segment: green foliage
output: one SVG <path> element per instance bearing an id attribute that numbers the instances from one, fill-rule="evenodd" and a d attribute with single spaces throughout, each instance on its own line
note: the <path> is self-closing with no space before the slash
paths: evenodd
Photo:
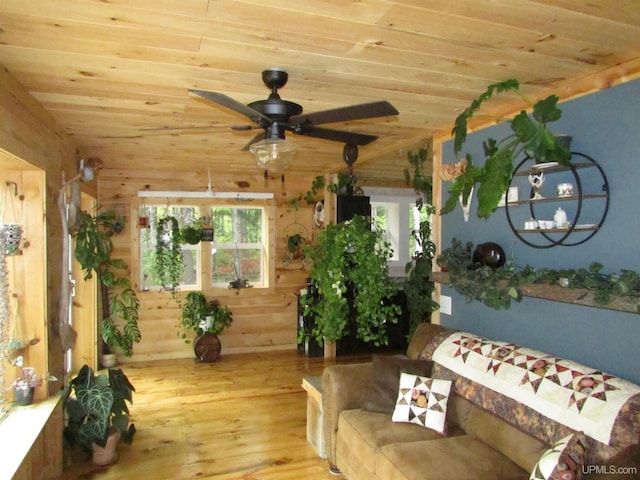
<path id="1" fill-rule="evenodd" d="M 532 117 L 523 109 L 510 120 L 510 127 L 513 133 L 500 141 L 490 138 L 484 144 L 485 162 L 483 167 L 457 178 L 449 190 L 450 195 L 440 214 L 449 213 L 455 208 L 459 195 L 464 192 L 465 203 L 471 188 L 478 182 L 480 186 L 477 191 L 478 203 L 478 217 L 489 217 L 495 210 L 503 193 L 508 189 L 517 157 L 523 153 L 540 163 L 554 161 L 567 164 L 571 156 L 568 146 L 548 130 L 547 124 L 561 118 L 561 111 L 557 106 L 558 96 L 552 95 L 534 104 L 523 95 L 516 79 L 509 79 L 491 85 L 457 117 L 452 132 L 454 139 L 454 150 L 456 154 L 461 151 L 467 136 L 468 120 L 476 115 L 481 106 L 495 94 L 511 91 L 519 95 L 533 110 Z M 468 163 L 471 167 L 471 157 L 467 154 Z M 498 118 L 498 120 L 509 120 L 508 118 Z"/>
<path id="2" fill-rule="evenodd" d="M 233 321 L 232 313 L 226 306 L 222 306 L 216 299 L 208 302 L 203 293 L 194 291 L 187 294 L 182 310 L 179 327 L 181 331 L 177 334 L 189 344 L 191 340 L 187 338 L 187 332 L 194 332 L 197 336 L 205 333 L 200 326 L 201 321 L 208 316 L 212 317 L 213 321 L 212 325 L 205 331 L 208 333 L 219 334 L 226 328 L 230 326 Z"/>
<path id="3" fill-rule="evenodd" d="M 569 282 L 568 288 L 589 290 L 594 292 L 594 301 L 601 305 L 609 305 L 614 298 L 624 297 L 640 299 L 640 276 L 636 272 L 629 270 L 608 274 L 602 273 L 603 265 L 597 262 L 591 263 L 588 268 L 570 269 L 536 269 L 528 265 L 520 269 L 512 261 L 508 261 L 503 268 L 493 269 L 485 266 L 472 270 L 470 254 L 472 245 L 470 241 L 463 247 L 461 242 L 454 238 L 451 247 L 444 250 L 437 260 L 438 264 L 447 266 L 449 273 L 449 285 L 459 293 L 465 296 L 467 301 L 479 301 L 492 308 L 499 309 L 508 309 L 513 301 L 521 302 L 522 296 L 522 286 L 526 284 L 538 284 L 559 285 L 560 279 L 565 277 Z"/>
<path id="4" fill-rule="evenodd" d="M 353 179 L 352 176 L 340 172 L 337 176 L 337 182 L 327 186 L 327 191 L 328 191 L 337 195 L 350 195 L 349 189 L 353 187 L 352 183 Z"/>
<path id="5" fill-rule="evenodd" d="M 103 295 L 102 330 L 103 341 L 112 349 L 119 348 L 126 356 L 132 356 L 133 343 L 138 343 L 141 338 L 141 333 L 138 327 L 138 319 L 139 301 L 128 276 L 118 276 L 114 270 L 125 270 L 129 267 L 123 260 L 111 258 L 113 246 L 111 240 L 115 223 L 123 221 L 113 211 L 99 212 L 94 215 L 82 210 L 78 225 L 72 234 L 76 242 L 74 253 L 84 272 L 84 280 L 91 279 L 95 273 L 100 282 Z M 120 322 L 124 322 L 123 331 L 118 326 Z"/>
<path id="6" fill-rule="evenodd" d="M 304 200 L 307 205 L 311 205 L 315 204 L 318 200 L 317 196 L 318 192 L 322 191 L 325 185 L 325 181 L 323 176 L 316 176 L 312 182 L 310 189 L 304 195 L 300 194 L 298 197 L 288 200 L 287 202 L 290 206 L 294 207 L 296 211 L 299 210 L 301 201 Z"/>
<path id="7" fill-rule="evenodd" d="M 311 334 L 321 343 L 325 339 L 331 341 L 339 339 L 347 335 L 347 319 L 354 318 L 357 328 L 357 337 L 376 346 L 388 344 L 387 327 L 388 323 L 396 323 L 399 312 L 398 305 L 385 305 L 384 300 L 390 297 L 397 291 L 397 287 L 389 281 L 387 261 L 391 255 L 390 245 L 382 241 L 380 233 L 371 230 L 370 218 L 356 216 L 349 221 L 338 224 L 331 223 L 320 233 L 317 245 L 305 247 L 305 256 L 313 261 L 310 276 L 318 291 L 320 298 L 304 307 L 316 315 L 316 324 Z M 349 295 L 353 297 L 353 304 L 348 301 Z"/>
<path id="8" fill-rule="evenodd" d="M 87 451 L 91 451 L 93 442 L 104 448 L 109 432 L 109 427 L 117 428 L 121 434 L 121 439 L 126 443 L 131 443 L 136 430 L 134 424 L 129 424 L 129 410 L 126 402 L 132 403 L 132 393 L 135 389 L 122 370 L 109 369 L 108 374 L 95 375 L 92 369 L 85 364 L 76 376 L 70 383 L 64 397 L 64 406 L 68 420 L 65 430 L 65 436 L 71 443 L 79 445 Z"/>
<path id="9" fill-rule="evenodd" d="M 423 148 L 416 153 L 408 151 L 408 160 L 413 169 L 413 176 L 409 169 L 405 169 L 405 179 L 408 185 L 411 185 L 418 196 L 416 200 L 416 208 L 426 213 L 426 219 L 420 222 L 419 230 L 410 232 L 416 243 L 416 253 L 411 261 L 405 267 L 407 276 L 403 286 L 403 290 L 406 296 L 409 313 L 409 339 L 419 324 L 430 320 L 431 313 L 440 307 L 433 299 L 434 284 L 429 278 L 432 270 L 436 247 L 435 243 L 431 240 L 432 234 L 432 226 L 429 218 L 436 212 L 432 204 L 432 177 L 425 176 L 425 164 L 427 160 L 427 150 Z"/>
<path id="10" fill-rule="evenodd" d="M 154 264 L 154 275 L 159 280 L 160 284 L 174 291 L 178 286 L 184 270 L 184 265 L 181 246 L 181 237 L 177 219 L 173 216 L 166 216 L 159 220 L 156 229 L 156 248 Z"/>

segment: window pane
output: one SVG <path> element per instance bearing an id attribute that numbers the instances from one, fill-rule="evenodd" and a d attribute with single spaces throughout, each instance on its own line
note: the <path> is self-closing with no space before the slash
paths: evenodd
<path id="1" fill-rule="evenodd" d="M 253 286 L 265 286 L 264 273 L 264 262 L 265 248 L 263 242 L 263 220 L 264 212 L 263 208 L 213 207 L 211 213 L 214 229 L 214 241 L 212 245 L 212 262 L 211 281 L 214 286 L 225 286 L 235 280 L 246 280 Z"/>
<path id="2" fill-rule="evenodd" d="M 211 209 L 214 231 L 214 242 L 219 244 L 228 243 L 262 243 L 262 233 L 263 229 L 262 224 L 263 209 L 259 208 L 249 208 L 215 207 Z"/>

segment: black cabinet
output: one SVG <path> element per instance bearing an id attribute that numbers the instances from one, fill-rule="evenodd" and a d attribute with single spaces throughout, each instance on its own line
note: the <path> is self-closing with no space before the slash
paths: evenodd
<path id="1" fill-rule="evenodd" d="M 371 217 L 371 212 L 370 197 L 366 196 L 337 195 L 337 210 L 336 214 L 338 223 L 340 223 L 351 219 L 356 215 Z"/>
<path id="2" fill-rule="evenodd" d="M 409 320 L 406 298 L 404 291 L 400 291 L 386 301 L 401 306 L 397 324 L 388 324 L 388 346 L 375 347 L 372 343 L 365 342 L 357 338 L 357 326 L 354 320 L 349 321 L 348 326 L 350 333 L 336 342 L 336 355 L 361 353 L 405 352 L 408 346 Z M 315 338 L 309 336 L 304 342 L 298 344 L 298 349 L 311 357 L 319 357 L 324 355 L 324 347 L 317 342 Z M 315 320 L 312 315 L 306 315 L 299 299 L 298 304 L 298 339 L 301 331 L 310 332 L 314 325 Z"/>

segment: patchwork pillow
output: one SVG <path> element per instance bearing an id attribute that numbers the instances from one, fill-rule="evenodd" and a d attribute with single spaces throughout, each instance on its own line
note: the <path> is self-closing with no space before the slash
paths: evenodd
<path id="1" fill-rule="evenodd" d="M 586 444 L 586 439 L 583 433 L 582 432 L 569 435 L 561 439 L 546 451 L 542 455 L 535 466 L 529 478 L 531 480 L 576 480 L 582 478 L 582 468 L 585 462 Z"/>
<path id="2" fill-rule="evenodd" d="M 392 418 L 392 422 L 414 423 L 434 430 L 446 436 L 446 425 L 445 421 L 447 408 L 447 403 L 452 383 L 450 380 L 435 379 L 412 374 L 402 373 L 400 377 L 398 396 Z"/>
<path id="3" fill-rule="evenodd" d="M 433 361 L 411 360 L 403 355 L 374 355 L 372 359 L 373 381 L 363 401 L 362 409 L 373 412 L 392 414 L 394 409 L 398 393 L 398 386 L 401 372 L 424 376 L 430 376 L 433 366 Z"/>

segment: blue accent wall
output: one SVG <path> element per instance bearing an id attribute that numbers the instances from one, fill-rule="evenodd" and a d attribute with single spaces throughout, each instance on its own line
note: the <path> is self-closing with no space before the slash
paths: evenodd
<path id="1" fill-rule="evenodd" d="M 503 247 L 508 258 L 523 266 L 528 264 L 536 268 L 581 268 L 595 261 L 604 264 L 603 273 L 613 273 L 625 268 L 640 271 L 640 79 L 560 104 L 562 118 L 549 126 L 553 132 L 573 136 L 572 150 L 586 154 L 598 161 L 608 178 L 610 193 L 609 211 L 601 230 L 584 244 L 576 246 L 561 246 L 545 249 L 533 248 L 520 241 L 510 228 L 503 208 L 499 208 L 489 219 L 479 219 L 474 211 L 478 204 L 473 202 L 469 223 L 465 222 L 460 207 L 442 218 L 442 249 L 447 248 L 454 237 L 464 242 L 471 241 L 475 245 L 492 240 Z M 497 311 L 477 302 L 465 303 L 465 298 L 443 285 L 442 294 L 452 296 L 452 316 L 441 314 L 441 324 L 499 340 L 516 343 L 583 363 L 640 384 L 640 315 L 527 298 L 520 303 L 513 302 L 510 309 Z M 502 124 L 470 135 L 461 154 L 454 155 L 452 140 L 443 144 L 443 163 L 452 163 L 470 152 L 476 165 L 482 161 L 482 141 L 488 137 L 501 138 L 509 132 L 509 126 Z M 580 223 L 587 219 L 590 205 L 585 200 Z M 448 182 L 443 182 L 443 202 L 447 197 Z M 530 192 L 520 189 L 520 199 Z M 529 210 L 525 205 L 516 208 Z"/>

